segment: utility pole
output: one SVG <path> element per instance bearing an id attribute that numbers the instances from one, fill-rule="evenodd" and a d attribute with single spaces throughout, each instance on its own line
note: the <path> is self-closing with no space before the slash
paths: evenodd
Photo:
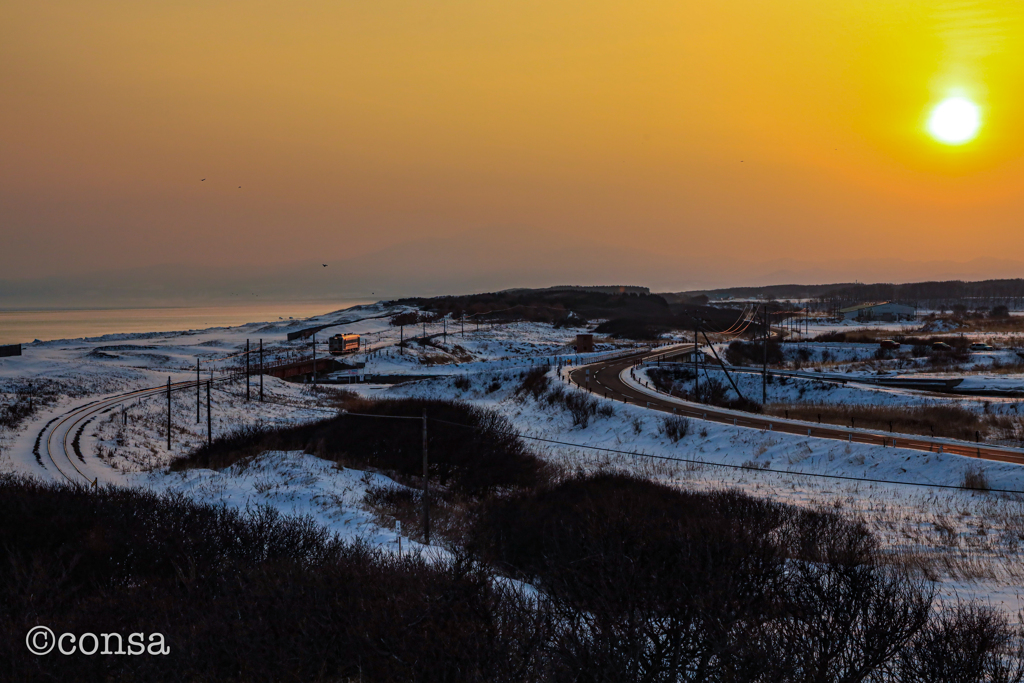
<path id="1" fill-rule="evenodd" d="M 442 317 L 443 327 L 443 335 L 444 343 L 447 343 L 447 338 L 446 321 L 446 317 Z"/>
<path id="2" fill-rule="evenodd" d="M 315 336 L 316 332 L 314 331 L 312 336 L 313 344 L 312 342 L 313 357 L 312 382 L 315 386 L 316 382 L 316 341 Z"/>
<path id="3" fill-rule="evenodd" d="M 247 402 L 251 400 L 250 385 L 250 344 L 249 339 L 247 339 L 246 346 L 246 398 Z"/>
<path id="4" fill-rule="evenodd" d="M 465 318 L 464 311 L 460 319 L 461 325 L 461 335 L 464 339 L 465 336 L 465 332 L 464 327 Z"/>
<path id="5" fill-rule="evenodd" d="M 404 355 L 404 325 L 400 325 L 400 349 L 402 354 Z"/>
<path id="6" fill-rule="evenodd" d="M 264 389 L 263 385 L 264 363 L 262 337 L 259 340 L 259 361 L 260 383 L 260 402 L 264 402 Z"/>
<path id="7" fill-rule="evenodd" d="M 169 452 L 171 448 L 171 378 L 168 376 L 167 385 L 167 448 Z"/>
<path id="8" fill-rule="evenodd" d="M 427 412 L 424 408 L 422 420 L 422 441 L 423 463 L 423 510 L 422 512 L 425 544 L 429 546 L 430 538 L 429 499 L 428 439 L 427 424 Z"/>
<path id="9" fill-rule="evenodd" d="M 694 368 L 694 398 L 699 401 L 699 384 L 698 351 L 698 343 L 699 323 L 695 317 L 694 346 L 693 364 Z"/>
<path id="10" fill-rule="evenodd" d="M 200 393 L 201 389 L 200 374 L 200 362 L 197 357 L 196 372 L 196 381 L 197 397 L 196 395 L 197 403 L 196 405 L 197 409 L 197 417 L 196 424 L 199 424 L 201 420 L 200 409 L 201 404 Z"/>
<path id="11" fill-rule="evenodd" d="M 764 310 L 765 330 L 763 345 L 763 361 L 762 384 L 762 405 L 765 405 L 767 401 L 766 384 L 767 370 L 768 345 L 768 341 L 770 334 L 770 324 L 767 303 Z"/>
<path id="12" fill-rule="evenodd" d="M 211 405 L 211 380 L 208 380 L 206 384 L 207 417 L 208 446 L 212 443 L 212 428 Z"/>

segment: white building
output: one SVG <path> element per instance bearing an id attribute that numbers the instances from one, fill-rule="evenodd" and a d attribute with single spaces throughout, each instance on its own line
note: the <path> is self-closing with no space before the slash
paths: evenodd
<path id="1" fill-rule="evenodd" d="M 910 306 L 889 302 L 867 303 L 844 308 L 839 311 L 841 318 L 848 320 L 872 320 L 885 321 L 912 320 L 916 318 L 916 309 Z"/>

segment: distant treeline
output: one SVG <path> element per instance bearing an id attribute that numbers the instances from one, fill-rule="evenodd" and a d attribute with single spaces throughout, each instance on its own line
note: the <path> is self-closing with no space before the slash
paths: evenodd
<path id="1" fill-rule="evenodd" d="M 522 321 L 551 323 L 557 326 L 581 325 L 593 320 L 604 321 L 595 331 L 600 334 L 633 339 L 653 339 L 666 332 L 680 329 L 691 330 L 698 321 L 707 329 L 725 329 L 738 320 L 740 312 L 688 303 L 671 303 L 660 295 L 626 292 L 612 294 L 587 290 L 558 288 L 546 290 L 515 290 L 459 296 L 405 299 L 395 303 L 415 306 L 437 315 L 450 315 L 454 320 L 466 316 L 467 321 L 507 322 Z"/>
<path id="2" fill-rule="evenodd" d="M 805 299 L 829 307 L 872 301 L 893 301 L 921 308 L 948 309 L 956 305 L 964 305 L 970 308 L 990 308 L 997 305 L 1005 305 L 1016 310 L 1024 306 L 1024 278 L 967 282 L 956 280 L 898 284 L 886 283 L 865 284 L 859 283 L 841 283 L 821 285 L 780 285 L 685 292 L 666 296 L 687 299 L 703 295 L 712 300 L 733 298 Z"/>

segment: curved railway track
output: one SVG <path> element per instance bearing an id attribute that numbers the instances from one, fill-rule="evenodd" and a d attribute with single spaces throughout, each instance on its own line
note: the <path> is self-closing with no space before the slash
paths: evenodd
<path id="1" fill-rule="evenodd" d="M 94 468 L 98 461 L 87 460 L 81 451 L 79 440 L 84 429 L 92 419 L 128 401 L 167 394 L 167 384 L 123 393 L 96 400 L 73 409 L 49 421 L 40 431 L 35 442 L 34 453 L 37 463 L 45 469 L 55 469 L 56 477 L 71 482 L 91 484 L 98 479 L 98 473 Z M 196 379 L 170 384 L 171 391 L 179 391 L 196 388 Z M 237 374 L 210 380 L 214 383 L 236 380 Z M 199 381 L 201 386 L 206 381 Z"/>

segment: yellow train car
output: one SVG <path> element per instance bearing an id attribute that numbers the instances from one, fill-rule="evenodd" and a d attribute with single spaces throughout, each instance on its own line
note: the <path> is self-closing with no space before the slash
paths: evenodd
<path id="1" fill-rule="evenodd" d="M 360 348 L 360 335 L 354 334 L 338 334 L 329 338 L 329 353 L 333 355 L 343 355 L 358 352 Z"/>

